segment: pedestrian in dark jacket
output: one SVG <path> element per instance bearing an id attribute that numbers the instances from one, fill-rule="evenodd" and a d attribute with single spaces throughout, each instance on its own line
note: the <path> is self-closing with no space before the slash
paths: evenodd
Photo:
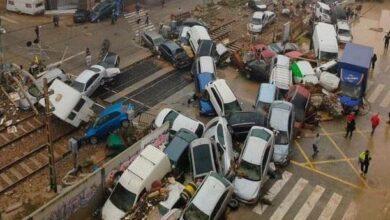
<path id="1" fill-rule="evenodd" d="M 319 133 L 317 133 L 312 146 L 313 148 L 313 153 L 312 158 L 315 158 L 318 153 L 319 152 L 318 147 L 320 141 L 320 137 Z"/>
<path id="2" fill-rule="evenodd" d="M 359 162 L 361 166 L 361 172 L 362 172 L 361 174 L 363 177 L 366 176 L 370 162 L 371 159 L 369 150 L 367 150 L 365 151 L 361 153 L 360 152 L 359 158 Z"/>
<path id="3" fill-rule="evenodd" d="M 384 40 L 385 44 L 384 48 L 387 52 L 389 46 L 390 38 L 390 31 L 385 35 Z"/>
<path id="4" fill-rule="evenodd" d="M 149 24 L 149 15 L 150 14 L 146 13 L 145 25 L 148 26 Z"/>
<path id="5" fill-rule="evenodd" d="M 377 61 L 377 56 L 374 52 L 374 54 L 371 60 L 372 69 L 374 70 L 376 61 Z"/>
<path id="6" fill-rule="evenodd" d="M 53 21 L 54 27 L 59 27 L 59 15 L 54 15 L 53 17 Z"/>
<path id="7" fill-rule="evenodd" d="M 345 138 L 347 138 L 349 135 L 349 138 L 352 138 L 353 131 L 354 131 L 356 127 L 355 120 L 350 121 L 352 122 L 347 123 L 346 132 Z"/>
<path id="8" fill-rule="evenodd" d="M 35 30 L 36 37 L 36 39 L 39 43 L 40 39 L 40 27 L 38 26 L 36 26 L 34 32 Z"/>

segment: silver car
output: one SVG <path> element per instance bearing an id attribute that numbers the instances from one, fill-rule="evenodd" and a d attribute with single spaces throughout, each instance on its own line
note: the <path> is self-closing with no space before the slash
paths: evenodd
<path id="1" fill-rule="evenodd" d="M 289 153 L 291 149 L 291 145 L 293 134 L 293 128 L 295 116 L 294 111 L 293 105 L 289 102 L 283 101 L 274 101 L 271 105 L 269 113 L 269 125 L 275 132 L 275 139 L 274 152 L 273 159 L 275 164 L 280 165 L 287 165 L 289 162 Z"/>
<path id="2" fill-rule="evenodd" d="M 212 171 L 219 172 L 219 162 L 214 158 L 218 158 L 218 153 L 215 148 L 210 139 L 206 138 L 200 138 L 191 142 L 190 147 L 190 154 L 191 164 L 193 179 L 205 177 L 208 173 Z"/>

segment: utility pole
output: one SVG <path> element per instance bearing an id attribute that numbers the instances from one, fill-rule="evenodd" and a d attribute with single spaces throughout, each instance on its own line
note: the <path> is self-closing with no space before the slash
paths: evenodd
<path id="1" fill-rule="evenodd" d="M 55 167 L 54 153 L 52 135 L 51 130 L 51 122 L 52 110 L 50 106 L 49 96 L 52 91 L 48 92 L 48 87 L 47 78 L 44 78 L 44 90 L 45 110 L 45 122 L 46 126 L 47 142 L 49 157 L 49 161 L 50 183 L 50 187 L 56 194 L 57 192 L 57 179 Z"/>

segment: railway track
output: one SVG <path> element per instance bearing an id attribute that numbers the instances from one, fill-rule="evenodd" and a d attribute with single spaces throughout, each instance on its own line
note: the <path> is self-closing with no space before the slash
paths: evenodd
<path id="1" fill-rule="evenodd" d="M 47 144 L 43 144 L 38 146 L 29 152 L 20 157 L 15 159 L 4 166 L 0 167 L 0 194 L 1 194 L 14 187 L 18 184 L 27 179 L 39 171 L 45 168 L 49 164 L 49 159 L 47 151 Z M 61 144 L 59 141 L 64 137 L 70 134 L 76 130 L 76 128 L 70 127 L 67 131 L 53 139 L 54 149 L 54 158 L 56 162 L 65 156 L 70 152 L 68 148 L 67 144 Z"/>
<path id="2" fill-rule="evenodd" d="M 0 149 L 1 149 L 21 139 L 34 132 L 39 130 L 44 127 L 44 123 L 38 118 L 34 115 L 30 115 L 16 122 L 9 126 L 10 127 L 16 126 L 15 127 L 17 131 L 14 133 L 8 133 L 7 128 L 4 128 L 0 130 Z"/>

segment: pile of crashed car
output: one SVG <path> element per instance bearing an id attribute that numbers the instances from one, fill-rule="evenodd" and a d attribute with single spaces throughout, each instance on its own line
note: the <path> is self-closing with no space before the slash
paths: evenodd
<path id="1" fill-rule="evenodd" d="M 169 138 L 159 146 L 148 145 L 120 176 L 112 190 L 102 210 L 102 219 L 139 218 L 147 217 L 154 210 L 156 215 L 165 219 L 217 219 L 223 215 L 227 207 L 234 209 L 238 207 L 238 201 L 248 204 L 255 204 L 262 195 L 262 187 L 267 178 L 274 176 L 275 166 L 282 167 L 289 164 L 293 138 L 299 130 L 310 124 L 318 125 L 317 111 L 321 110 L 329 112 L 335 116 L 341 115 L 343 111 L 361 101 L 364 90 L 362 82 L 366 81 L 367 62 L 358 62 L 369 59 L 372 52 L 370 48 L 350 43 L 346 45 L 343 56 L 337 61 L 339 55 L 337 34 L 333 25 L 321 22 L 315 23 L 312 37 L 314 52 L 311 56 L 300 52 L 299 47 L 292 43 L 258 44 L 240 54 L 233 54 L 231 59 L 246 77 L 261 82 L 253 111 L 244 111 L 239 101 L 224 79 L 219 79 L 216 66 L 219 62 L 220 52 L 211 39 L 205 26 L 200 22 L 191 20 L 187 25 L 170 26 L 162 29 L 163 34 L 148 31 L 142 35 L 142 43 L 170 62 L 177 68 L 189 67 L 193 56 L 191 74 L 195 83 L 200 116 L 216 116 L 205 125 L 200 121 L 187 116 L 173 109 L 167 108 L 161 110 L 153 122 L 153 128 L 159 128 L 169 123 Z M 355 60 L 349 58 L 358 51 L 364 54 Z M 327 13 L 326 7 L 322 3 L 317 6 L 322 8 L 317 13 Z M 164 40 L 163 35 L 172 37 L 172 33 L 178 40 Z M 324 19 L 329 17 L 320 14 L 318 19 Z M 357 70 L 362 71 L 362 76 L 357 76 Z M 188 51 L 188 44 L 193 51 Z"/>

